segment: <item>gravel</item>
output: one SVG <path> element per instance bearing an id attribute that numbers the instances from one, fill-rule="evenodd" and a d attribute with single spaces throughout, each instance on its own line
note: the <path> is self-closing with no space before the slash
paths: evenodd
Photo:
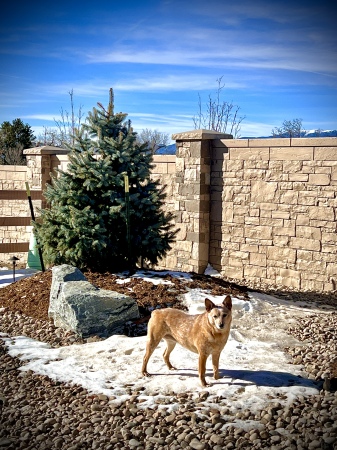
<path id="1" fill-rule="evenodd" d="M 142 409 L 140 391 L 130 391 L 131 398 L 117 408 L 106 395 L 94 395 L 79 386 L 70 386 L 33 373 L 20 371 L 21 361 L 8 355 L 0 337 L 0 449 L 26 450 L 63 449 L 71 450 L 84 449 L 120 450 L 125 449 L 201 449 L 268 449 L 273 450 L 286 449 L 301 450 L 314 449 L 337 450 L 337 394 L 336 390 L 337 370 L 337 312 L 327 310 L 325 314 L 311 315 L 300 319 L 288 332 L 306 343 L 305 348 L 287 348 L 295 364 L 303 364 L 310 379 L 321 380 L 322 389 L 319 394 L 305 398 L 300 396 L 289 406 L 282 406 L 277 399 L 270 399 L 270 404 L 254 415 L 248 410 L 242 410 L 235 415 L 238 425 L 233 427 L 233 419 L 226 404 L 226 399 L 218 398 L 216 408 L 210 408 L 200 413 L 200 407 L 207 399 L 207 389 L 200 395 L 198 401 L 192 400 L 192 393 L 176 395 L 175 399 L 180 405 L 178 410 L 169 412 L 156 406 L 152 409 Z M 48 321 L 36 319 L 4 308 L 0 313 L 0 332 L 12 336 L 23 334 L 44 341 L 55 347 L 86 342 L 74 335 L 56 328 Z M 239 426 L 241 420 L 245 428 Z"/>

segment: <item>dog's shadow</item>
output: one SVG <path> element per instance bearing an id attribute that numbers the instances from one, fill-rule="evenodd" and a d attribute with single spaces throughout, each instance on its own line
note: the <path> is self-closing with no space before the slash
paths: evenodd
<path id="1" fill-rule="evenodd" d="M 212 371 L 208 370 L 206 372 L 206 376 L 211 385 L 219 384 L 228 385 L 236 385 L 241 386 L 254 385 L 260 387 L 276 387 L 274 388 L 299 386 L 307 388 L 318 388 L 323 382 L 308 379 L 301 376 L 292 374 L 288 372 L 271 371 L 263 370 L 233 370 L 219 369 L 219 380 L 214 380 Z M 197 378 L 199 372 L 194 369 L 185 369 L 187 368 L 170 371 L 167 375 L 190 378 L 188 377 Z M 152 375 L 160 375 L 158 372 Z"/>
<path id="2" fill-rule="evenodd" d="M 316 381 L 305 378 L 299 375 L 295 375 L 288 372 L 271 371 L 263 370 L 258 370 L 254 371 L 250 370 L 230 370 L 220 369 L 219 371 L 220 379 L 217 381 L 224 381 L 228 378 L 232 380 L 228 384 L 236 384 L 239 380 L 247 382 L 252 385 L 268 387 L 283 387 L 300 386 L 308 388 L 317 388 L 320 383 Z"/>

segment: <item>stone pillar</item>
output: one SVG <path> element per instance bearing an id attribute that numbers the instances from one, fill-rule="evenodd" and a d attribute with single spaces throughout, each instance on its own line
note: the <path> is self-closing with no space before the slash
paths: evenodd
<path id="1" fill-rule="evenodd" d="M 42 146 L 33 148 L 25 149 L 23 153 L 26 157 L 27 163 L 27 181 L 31 190 L 44 190 L 46 185 L 51 183 L 51 175 L 50 175 L 53 170 L 52 164 L 51 163 L 53 155 L 64 155 L 69 153 L 69 150 L 51 146 Z M 42 208 L 45 208 L 45 202 L 46 201 L 42 200 Z"/>
<path id="2" fill-rule="evenodd" d="M 208 265 L 209 259 L 210 225 L 210 186 L 211 164 L 211 145 L 213 139 L 231 139 L 232 135 L 206 130 L 195 130 L 172 135 L 172 139 L 176 139 L 176 207 L 176 226 L 181 229 L 178 234 L 175 247 L 177 259 L 177 269 L 183 271 L 203 273 Z"/>

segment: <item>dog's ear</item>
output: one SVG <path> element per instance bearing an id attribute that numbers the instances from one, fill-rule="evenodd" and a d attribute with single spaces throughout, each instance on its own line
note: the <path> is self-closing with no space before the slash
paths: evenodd
<path id="1" fill-rule="evenodd" d="M 206 311 L 209 312 L 214 308 L 217 306 L 209 299 L 207 298 L 206 297 L 205 302 Z"/>
<path id="2" fill-rule="evenodd" d="M 230 295 L 227 295 L 223 302 L 223 305 L 229 309 L 230 311 L 232 308 L 232 301 Z"/>

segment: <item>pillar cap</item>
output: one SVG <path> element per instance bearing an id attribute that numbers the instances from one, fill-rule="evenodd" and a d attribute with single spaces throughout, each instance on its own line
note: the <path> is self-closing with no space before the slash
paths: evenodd
<path id="1" fill-rule="evenodd" d="M 36 147 L 25 149 L 22 154 L 29 155 L 48 155 L 63 154 L 67 154 L 71 151 L 60 147 L 49 146 L 44 146 Z"/>
<path id="2" fill-rule="evenodd" d="M 172 135 L 172 139 L 177 141 L 200 140 L 226 139 L 233 139 L 233 136 L 229 134 L 224 133 L 211 130 L 201 129 L 197 130 L 193 130 L 175 134 Z"/>

